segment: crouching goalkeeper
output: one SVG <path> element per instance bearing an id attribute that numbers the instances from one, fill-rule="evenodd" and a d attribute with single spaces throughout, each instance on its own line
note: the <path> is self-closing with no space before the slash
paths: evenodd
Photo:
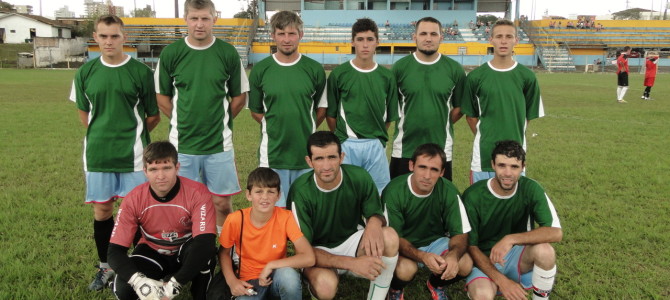
<path id="1" fill-rule="evenodd" d="M 136 187 L 126 196 L 121 205 L 111 238 L 108 253 L 109 263 L 117 274 L 113 284 L 113 291 L 118 299 L 139 299 L 144 300 L 171 299 L 179 294 L 182 285 L 191 282 L 191 294 L 194 299 L 204 299 L 215 265 L 216 216 L 209 191 L 203 184 L 178 176 L 179 167 L 177 151 L 170 142 L 156 142 L 147 146 L 143 154 L 144 172 L 149 181 Z M 139 241 L 129 257 L 127 254 L 137 233 L 140 237 Z"/>

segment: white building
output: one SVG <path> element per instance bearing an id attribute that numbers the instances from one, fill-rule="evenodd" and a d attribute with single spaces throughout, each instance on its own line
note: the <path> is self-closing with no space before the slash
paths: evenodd
<path id="1" fill-rule="evenodd" d="M 35 37 L 48 37 L 71 38 L 71 28 L 64 24 L 41 16 L 30 15 L 14 13 L 0 15 L 0 39 L 1 43 L 22 43 L 29 42 Z"/>
<path id="2" fill-rule="evenodd" d="M 67 5 L 59 9 L 54 12 L 54 16 L 56 19 L 61 18 L 73 18 L 75 17 L 75 13 L 74 11 L 70 11 L 68 6 Z"/>

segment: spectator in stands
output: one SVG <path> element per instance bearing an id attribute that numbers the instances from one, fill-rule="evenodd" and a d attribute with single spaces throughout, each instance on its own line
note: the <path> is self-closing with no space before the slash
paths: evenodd
<path id="1" fill-rule="evenodd" d="M 452 24 L 452 27 L 457 28 L 458 28 L 459 25 L 457 20 L 454 20 Z"/>
<path id="2" fill-rule="evenodd" d="M 575 28 L 572 22 L 573 21 L 568 21 L 566 27 L 568 29 L 573 29 Z"/>
<path id="3" fill-rule="evenodd" d="M 390 26 L 390 24 L 389 20 L 386 20 L 385 25 L 386 28 L 389 28 Z"/>
<path id="4" fill-rule="evenodd" d="M 473 30 L 475 29 L 475 25 L 473 21 L 471 19 L 469 23 L 469 27 L 472 31 Z"/>
<path id="5" fill-rule="evenodd" d="M 491 30 L 489 26 L 487 25 L 485 29 L 485 37 L 487 40 L 490 36 L 490 32 Z"/>
<path id="6" fill-rule="evenodd" d="M 628 103 L 623 99 L 627 91 L 629 83 L 628 76 L 629 69 L 628 62 L 628 57 L 630 54 L 631 49 L 629 46 L 625 46 L 622 53 L 618 56 L 617 61 L 617 80 L 618 84 L 617 91 L 617 103 Z"/>
<path id="7" fill-rule="evenodd" d="M 643 94 L 642 99 L 647 100 L 653 100 L 650 97 L 650 91 L 654 84 L 658 66 L 658 62 L 659 56 L 657 53 L 651 53 L 647 56 L 646 63 L 646 67 L 644 83 L 645 89 Z"/>
<path id="8" fill-rule="evenodd" d="M 554 29 L 555 27 L 555 23 L 556 25 L 555 21 L 550 21 L 549 26 L 550 29 Z"/>
<path id="9" fill-rule="evenodd" d="M 560 30 L 562 26 L 562 21 L 559 21 L 557 26 L 557 30 L 558 28 Z"/>
<path id="10" fill-rule="evenodd" d="M 309 166 L 304 158 L 307 139 L 325 119 L 327 103 L 325 90 L 326 78 L 322 65 L 297 51 L 303 34 L 303 22 L 294 11 L 280 11 L 272 16 L 270 35 L 277 47 L 277 52 L 257 63 L 253 68 L 250 74 L 249 108 L 252 118 L 261 125 L 261 142 L 259 146 L 259 166 L 272 168 L 279 176 L 281 180 L 280 198 L 275 204 L 279 207 L 285 207 L 287 194 L 292 183 L 301 175 L 309 171 Z M 288 82 L 285 78 L 292 78 Z"/>
<path id="11" fill-rule="evenodd" d="M 495 175 L 490 158 L 496 142 L 501 140 L 512 139 L 526 146 L 525 134 L 529 121 L 544 116 L 544 112 L 539 84 L 534 73 L 526 67 L 514 60 L 513 49 L 519 40 L 516 26 L 510 20 L 498 20 L 494 26 L 490 42 L 493 47 L 494 53 L 493 59 L 472 71 L 467 76 L 461 103 L 461 112 L 465 115 L 469 126 L 475 136 L 471 166 L 471 182 L 491 178 Z"/>

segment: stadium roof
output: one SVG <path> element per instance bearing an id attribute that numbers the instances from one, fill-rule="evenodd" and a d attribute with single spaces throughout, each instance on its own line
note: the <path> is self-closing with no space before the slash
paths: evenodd
<path id="1" fill-rule="evenodd" d="M 475 0 L 477 3 L 477 12 L 506 12 L 509 6 L 511 6 L 511 0 Z M 266 7 L 266 11 L 289 10 L 296 11 L 300 11 L 301 4 L 301 0 L 259 0 L 265 2 Z"/>

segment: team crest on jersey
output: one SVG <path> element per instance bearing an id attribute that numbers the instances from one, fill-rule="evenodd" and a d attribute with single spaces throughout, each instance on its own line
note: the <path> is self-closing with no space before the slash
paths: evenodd
<path id="1" fill-rule="evenodd" d="M 162 239 L 170 241 L 173 241 L 177 239 L 178 237 L 178 233 L 173 231 L 174 232 L 163 232 L 161 235 Z"/>

